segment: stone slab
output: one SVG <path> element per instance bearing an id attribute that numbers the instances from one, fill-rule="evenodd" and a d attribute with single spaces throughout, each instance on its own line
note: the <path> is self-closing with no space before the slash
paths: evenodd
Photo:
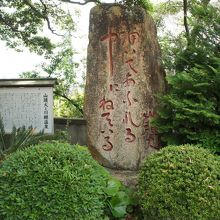
<path id="1" fill-rule="evenodd" d="M 163 92 L 165 88 L 165 81 L 164 72 L 161 67 L 160 60 L 160 49 L 158 44 L 155 26 L 151 17 L 141 8 L 135 8 L 130 11 L 120 5 L 105 4 L 92 8 L 90 15 L 89 41 L 87 61 L 87 71 L 85 97 L 85 117 L 87 121 L 88 141 L 88 145 L 93 155 L 100 163 L 109 168 L 127 170 L 138 170 L 141 163 L 146 156 L 160 147 L 159 139 L 156 130 L 150 124 L 150 119 L 155 116 L 157 104 L 154 95 L 159 92 Z"/>

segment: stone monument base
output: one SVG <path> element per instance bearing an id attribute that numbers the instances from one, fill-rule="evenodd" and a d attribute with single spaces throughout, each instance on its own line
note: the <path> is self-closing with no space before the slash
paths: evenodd
<path id="1" fill-rule="evenodd" d="M 122 183 L 130 188 L 137 188 L 138 182 L 138 171 L 119 170 L 106 168 L 112 176 L 120 180 Z"/>

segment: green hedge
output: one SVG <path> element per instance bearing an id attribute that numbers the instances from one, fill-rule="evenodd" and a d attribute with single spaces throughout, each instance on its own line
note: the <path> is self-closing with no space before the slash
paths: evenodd
<path id="1" fill-rule="evenodd" d="M 165 148 L 160 151 L 149 156 L 145 161 L 139 175 L 139 193 L 142 209 L 147 219 L 155 219 L 184 220 L 188 219 L 197 220 L 220 220 L 220 165 L 219 158 L 213 155 L 207 150 L 198 148 L 199 147 L 188 145 L 184 145 L 182 146 L 170 146 Z"/>
<path id="2" fill-rule="evenodd" d="M 68 144 L 54 143 L 50 144 L 39 145 L 28 148 L 22 151 L 18 151 L 7 158 L 0 166 L 0 219 L 29 219 L 59 219 L 92 220 L 102 219 L 104 205 L 104 195 L 103 191 L 106 186 L 107 178 L 106 174 L 102 167 L 93 160 L 86 148 L 78 146 L 72 146 Z"/>

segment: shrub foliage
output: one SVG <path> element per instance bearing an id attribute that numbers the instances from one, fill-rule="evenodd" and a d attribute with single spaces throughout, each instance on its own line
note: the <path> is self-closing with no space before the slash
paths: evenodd
<path id="1" fill-rule="evenodd" d="M 159 100 L 160 104 L 160 108 L 158 112 L 158 116 L 153 123 L 155 127 L 157 127 L 158 131 L 162 136 L 162 138 L 166 145 L 175 144 L 173 145 L 186 144 L 199 144 L 204 147 L 208 147 L 220 155 L 220 58 L 215 58 L 212 64 L 206 66 L 198 65 L 188 71 L 181 72 L 176 75 L 167 77 L 170 88 L 169 92 L 166 96 L 161 96 Z"/>
<path id="2" fill-rule="evenodd" d="M 189 145 L 183 145 L 181 146 L 169 146 L 156 153 L 149 156 L 145 161 L 141 170 L 139 178 L 139 190 L 140 202 L 144 213 L 147 219 L 167 219 L 172 220 L 176 219 L 181 220 L 190 219 L 197 220 L 215 220 L 219 219 L 220 213 L 220 166 L 218 158 L 205 149 L 204 149 Z"/>
<path id="3" fill-rule="evenodd" d="M 68 144 L 53 143 L 53 144 L 46 143 L 41 145 L 37 145 L 26 149 L 22 151 L 18 151 L 11 155 L 1 164 L 0 171 L 0 219 L 66 219 L 85 220 L 102 219 L 104 204 L 104 189 L 106 186 L 106 174 L 101 166 L 94 161 L 86 149 L 79 146 L 71 146 Z"/>

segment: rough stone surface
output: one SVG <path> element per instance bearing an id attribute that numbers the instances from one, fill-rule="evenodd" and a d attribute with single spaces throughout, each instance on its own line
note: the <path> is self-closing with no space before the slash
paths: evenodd
<path id="1" fill-rule="evenodd" d="M 109 168 L 125 170 L 138 170 L 143 158 L 160 146 L 156 129 L 150 126 L 149 121 L 155 114 L 156 103 L 154 95 L 165 90 L 165 78 L 160 63 L 160 50 L 158 45 L 155 26 L 150 16 L 142 8 L 134 8 L 131 12 L 119 5 L 105 4 L 93 8 L 90 13 L 89 41 L 87 61 L 87 72 L 85 98 L 85 117 L 87 121 L 88 141 L 89 148 L 93 155 L 100 163 Z"/>
<path id="2" fill-rule="evenodd" d="M 130 188 L 137 189 L 138 185 L 138 172 L 136 171 L 123 170 L 119 170 L 107 169 L 112 176 L 113 176 L 122 182 L 124 185 L 129 187 Z"/>

